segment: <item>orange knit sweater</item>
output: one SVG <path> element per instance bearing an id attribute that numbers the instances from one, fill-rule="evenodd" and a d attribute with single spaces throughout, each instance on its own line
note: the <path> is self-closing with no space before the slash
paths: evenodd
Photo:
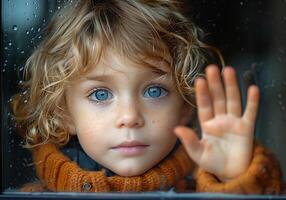
<path id="1" fill-rule="evenodd" d="M 164 160 L 157 166 L 151 169 L 142 175 L 134 177 L 127 177 L 115 176 L 107 177 L 103 171 L 86 171 L 82 169 L 59 151 L 55 145 L 51 144 L 46 144 L 32 150 L 37 174 L 43 183 L 37 184 L 28 184 L 23 187 L 21 191 L 44 191 L 42 190 L 73 192 L 110 192 L 114 191 L 127 192 L 156 191 L 154 190 L 166 190 L 173 186 L 181 191 L 186 189 L 186 183 L 183 179 L 193 171 L 196 171 L 195 175 L 196 183 L 196 190 L 200 192 L 217 192 L 247 194 L 276 194 L 280 193 L 281 185 L 281 171 L 278 163 L 274 156 L 267 150 L 257 143 L 255 146 L 254 155 L 248 170 L 241 176 L 227 183 L 220 182 L 214 175 L 208 173 L 201 169 L 195 170 L 195 166 L 185 151 L 183 147 L 179 147 L 173 154 Z"/>

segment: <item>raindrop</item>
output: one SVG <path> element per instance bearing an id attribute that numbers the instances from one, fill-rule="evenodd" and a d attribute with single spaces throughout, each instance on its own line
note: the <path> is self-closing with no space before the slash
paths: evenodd
<path id="1" fill-rule="evenodd" d="M 41 30 L 40 26 L 37 30 L 39 33 Z"/>
<path id="2" fill-rule="evenodd" d="M 29 5 L 28 2 L 24 5 Z"/>
<path id="3" fill-rule="evenodd" d="M 7 44 L 10 46 L 12 46 L 12 43 L 10 42 Z"/>
<path id="4" fill-rule="evenodd" d="M 20 67 L 19 70 L 19 71 L 23 71 L 24 67 Z"/>
<path id="5" fill-rule="evenodd" d="M 8 166 L 11 168 L 14 166 L 11 164 Z"/>
<path id="6" fill-rule="evenodd" d="M 6 68 L 2 69 L 3 74 L 6 70 L 4 69 Z"/>
<path id="7" fill-rule="evenodd" d="M 21 94 L 26 95 L 27 94 L 27 90 L 26 90 Z"/>
<path id="8" fill-rule="evenodd" d="M 28 21 L 29 21 L 29 18 L 25 19 Z"/>
<path id="9" fill-rule="evenodd" d="M 15 25 L 11 28 L 15 31 L 19 30 L 18 29 L 17 25 Z"/>
<path id="10" fill-rule="evenodd" d="M 8 47 L 6 46 L 3 48 L 6 50 L 8 50 Z"/>
<path id="11" fill-rule="evenodd" d="M 28 102 L 25 98 L 24 103 L 25 104 Z"/>
<path id="12" fill-rule="evenodd" d="M 33 31 L 34 29 L 34 27 L 30 27 L 32 28 L 29 30 Z"/>
<path id="13" fill-rule="evenodd" d="M 244 3 L 241 1 L 240 4 L 242 7 Z"/>
<path id="14" fill-rule="evenodd" d="M 20 53 L 23 54 L 25 53 L 23 49 Z"/>
<path id="15" fill-rule="evenodd" d="M 28 31 L 26 31 L 26 33 L 28 36 L 30 32 Z"/>
<path id="16" fill-rule="evenodd" d="M 59 6 L 57 7 L 58 11 L 61 7 Z"/>

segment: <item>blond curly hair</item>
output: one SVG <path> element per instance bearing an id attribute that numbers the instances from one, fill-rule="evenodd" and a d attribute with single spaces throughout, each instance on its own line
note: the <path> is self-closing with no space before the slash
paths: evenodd
<path id="1" fill-rule="evenodd" d="M 190 104 L 193 103 L 194 90 L 193 85 L 194 80 L 199 74 L 206 62 L 205 56 L 212 47 L 207 45 L 200 41 L 202 31 L 182 15 L 179 8 L 179 4 L 173 1 L 151 0 L 116 0 L 104 1 L 82 0 L 74 3 L 56 13 L 45 31 L 46 34 L 42 42 L 26 62 L 25 71 L 25 81 L 22 87 L 27 91 L 25 95 L 20 93 L 14 96 L 12 103 L 12 108 L 17 124 L 25 128 L 26 147 L 31 147 L 48 142 L 52 142 L 62 146 L 69 141 L 68 127 L 65 122 L 66 116 L 65 91 L 69 82 L 86 72 L 99 61 L 107 47 L 113 49 L 119 54 L 133 61 L 144 63 L 144 58 L 149 57 L 163 60 L 167 54 L 172 58 L 169 63 L 176 86 L 183 99 Z"/>

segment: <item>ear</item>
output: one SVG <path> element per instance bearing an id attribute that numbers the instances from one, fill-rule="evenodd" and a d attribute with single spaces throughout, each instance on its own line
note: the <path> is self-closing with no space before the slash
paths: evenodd
<path id="1" fill-rule="evenodd" d="M 191 119 L 194 109 L 193 106 L 189 105 L 190 104 L 185 103 L 182 109 L 182 113 L 180 121 L 180 125 L 183 125 L 184 126 L 188 124 Z"/>
<path id="2" fill-rule="evenodd" d="M 76 129 L 73 121 L 71 117 L 68 113 L 67 113 L 66 112 L 62 114 L 63 118 L 63 124 L 64 122 L 63 126 L 65 126 L 65 127 L 71 136 L 72 135 L 76 135 Z"/>
<path id="3" fill-rule="evenodd" d="M 75 127 L 73 123 L 68 122 L 66 125 L 66 126 L 68 130 L 70 135 L 76 135 L 76 131 Z"/>

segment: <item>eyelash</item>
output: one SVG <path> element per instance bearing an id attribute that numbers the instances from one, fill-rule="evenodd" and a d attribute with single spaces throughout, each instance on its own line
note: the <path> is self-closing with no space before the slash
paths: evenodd
<path id="1" fill-rule="evenodd" d="M 97 87 L 99 88 L 95 88 L 89 93 L 88 98 L 90 101 L 91 102 L 97 104 L 105 104 L 106 102 L 107 101 L 102 101 L 94 99 L 91 98 L 92 95 L 96 92 L 100 90 L 107 90 L 112 97 L 113 97 L 112 91 L 111 93 L 110 90 L 106 88 L 102 87 Z"/>
<path id="2" fill-rule="evenodd" d="M 166 94 L 157 98 L 153 98 L 151 99 L 156 100 L 166 96 L 169 94 L 169 90 L 167 89 L 166 88 L 166 87 L 161 84 L 155 83 L 157 84 L 149 84 L 146 88 L 143 93 L 143 96 L 147 91 L 147 90 L 153 87 L 158 87 L 162 89 Z"/>
<path id="3" fill-rule="evenodd" d="M 89 100 L 93 103 L 98 104 L 105 104 L 107 103 L 109 99 L 100 101 L 101 100 L 92 99 L 91 96 L 96 92 L 100 90 L 105 90 L 109 92 L 110 95 L 111 93 L 111 99 L 113 96 L 112 92 L 110 92 L 110 90 L 106 88 L 102 87 L 97 87 L 99 88 L 95 88 L 87 95 L 89 96 L 87 96 Z M 151 98 L 153 97 L 147 97 L 145 98 L 150 98 L 154 100 L 156 100 L 166 96 L 169 94 L 169 90 L 167 89 L 166 88 L 166 87 L 161 84 L 155 83 L 157 84 L 150 84 L 145 88 L 143 92 L 143 97 L 148 90 L 149 89 L 153 87 L 158 87 L 166 93 L 162 96 Z"/>

